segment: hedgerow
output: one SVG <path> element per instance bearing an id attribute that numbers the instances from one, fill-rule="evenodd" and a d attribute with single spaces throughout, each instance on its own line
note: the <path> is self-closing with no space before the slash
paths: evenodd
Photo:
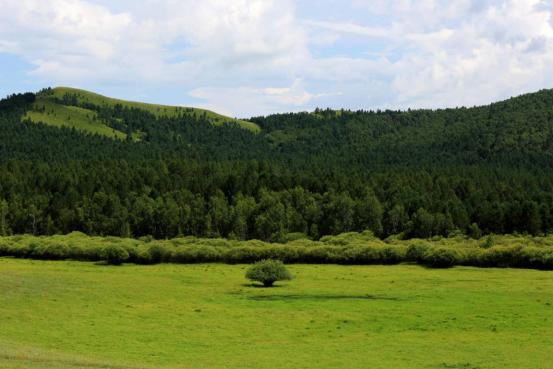
<path id="1" fill-rule="evenodd" d="M 168 240 L 136 239 L 110 237 L 91 237 L 77 232 L 68 235 L 42 236 L 20 235 L 0 238 L 0 256 L 46 260 L 104 261 L 111 264 L 119 264 L 125 262 L 140 264 L 169 263 L 193 263 L 216 262 L 233 264 L 242 263 L 253 263 L 264 259 L 280 260 L 286 263 L 338 264 L 349 265 L 414 263 L 433 268 L 459 266 L 531 268 L 553 271 L 553 236 L 543 237 L 533 237 L 516 235 L 506 236 L 494 236 L 493 246 L 481 247 L 485 240 L 473 239 L 462 236 L 429 240 L 401 240 L 394 238 L 383 241 L 373 237 L 369 232 L 359 233 L 348 233 L 336 236 L 328 236 L 316 241 L 300 238 L 284 243 L 269 243 L 257 240 L 243 241 L 220 239 L 202 239 L 187 237 Z"/>

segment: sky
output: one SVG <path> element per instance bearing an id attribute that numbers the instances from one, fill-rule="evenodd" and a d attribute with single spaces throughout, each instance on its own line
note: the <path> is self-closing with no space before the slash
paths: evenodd
<path id="1" fill-rule="evenodd" d="M 113 97 L 164 104 L 203 107 L 228 115 L 243 118 L 280 112 L 309 111 L 317 108 L 376 109 L 436 108 L 480 105 L 553 86 L 553 0 L 247 0 L 0 0 L 0 97 L 16 92 L 35 91 L 48 86 L 69 86 L 87 89 Z"/>

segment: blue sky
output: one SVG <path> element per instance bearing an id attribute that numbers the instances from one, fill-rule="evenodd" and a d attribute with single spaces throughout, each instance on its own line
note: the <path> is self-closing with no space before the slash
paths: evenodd
<path id="1" fill-rule="evenodd" d="M 479 105 L 544 88 L 553 88 L 553 0 L 451 0 L 372 0 L 143 0 L 0 0 L 0 95 L 24 91 L 35 91 L 46 86 L 74 86 L 121 98 L 168 104 L 206 107 L 233 116 L 243 117 L 289 111 L 312 110 L 317 107 L 357 109 L 431 108 Z"/>

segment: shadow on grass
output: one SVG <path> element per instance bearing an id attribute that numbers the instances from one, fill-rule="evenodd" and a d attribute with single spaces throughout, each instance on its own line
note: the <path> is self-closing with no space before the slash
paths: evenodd
<path id="1" fill-rule="evenodd" d="M 120 267 L 124 265 L 124 263 L 118 264 L 113 264 L 108 262 L 104 260 L 100 260 L 102 261 L 97 261 L 93 262 L 94 265 L 108 267 Z"/>
<path id="2" fill-rule="evenodd" d="M 378 300 L 399 301 L 400 299 L 396 297 L 369 295 L 338 295 L 326 294 L 312 295 L 290 294 L 281 294 L 277 295 L 253 296 L 246 297 L 250 300 L 259 301 L 280 301 L 303 300 L 319 301 L 330 300 Z"/>
<path id="3" fill-rule="evenodd" d="M 246 283 L 241 285 L 244 287 L 256 288 L 265 289 L 273 289 L 277 288 L 286 287 L 283 285 L 275 285 L 268 287 L 264 286 L 263 284 L 251 283 Z"/>

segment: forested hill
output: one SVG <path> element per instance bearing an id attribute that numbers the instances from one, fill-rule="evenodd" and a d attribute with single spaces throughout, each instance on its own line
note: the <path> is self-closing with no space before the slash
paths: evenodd
<path id="1" fill-rule="evenodd" d="M 482 165 L 491 163 L 510 166 L 518 164 L 534 164 L 550 167 L 553 151 L 553 90 L 544 90 L 537 93 L 525 95 L 505 101 L 481 107 L 437 110 L 381 111 L 376 112 L 319 110 L 313 113 L 283 114 L 251 119 L 261 127 L 271 143 L 283 152 L 306 152 L 315 156 L 324 151 L 332 156 L 343 156 L 367 166 L 382 164 L 387 165 L 415 165 L 425 164 L 441 166 L 447 163 Z"/>
<path id="2" fill-rule="evenodd" d="M 441 166 L 446 164 L 527 166 L 548 167 L 553 163 L 553 90 L 545 90 L 482 107 L 435 110 L 385 111 L 348 111 L 320 110 L 310 113 L 292 113 L 253 118 L 248 122 L 197 109 L 173 107 L 129 102 L 109 98 L 82 90 L 66 88 L 43 89 L 39 94 L 16 95 L 1 101 L 3 114 L 16 114 L 10 120 L 24 123 L 7 127 L 10 136 L 19 140 L 8 148 L 9 140 L 2 139 L 3 159 L 18 157 L 29 159 L 29 148 L 38 142 L 42 151 L 57 147 L 48 160 L 68 158 L 112 157 L 132 156 L 137 149 L 145 156 L 200 155 L 206 160 L 222 158 L 243 159 L 266 159 L 270 161 L 320 162 L 326 166 L 330 163 L 359 166 L 366 168 L 394 165 L 407 166 Z M 99 151 L 84 149 L 85 144 L 65 145 L 65 139 L 90 141 L 94 145 L 101 140 L 106 149 Z M 53 138 L 47 142 L 29 137 L 33 132 Z M 89 136 L 65 138 L 74 130 Z"/>
<path id="3" fill-rule="evenodd" d="M 461 232 L 476 236 L 482 233 L 543 233 L 553 230 L 553 90 L 545 90 L 481 107 L 436 110 L 372 111 L 317 110 L 309 113 L 282 114 L 239 120 L 203 110 L 126 102 L 71 88 L 57 88 L 10 96 L 0 101 L 0 234 L 25 233 L 46 234 L 82 231 L 91 234 L 167 237 L 190 235 L 278 241 L 290 237 L 312 237 L 369 229 L 379 236 L 426 237 Z"/>

